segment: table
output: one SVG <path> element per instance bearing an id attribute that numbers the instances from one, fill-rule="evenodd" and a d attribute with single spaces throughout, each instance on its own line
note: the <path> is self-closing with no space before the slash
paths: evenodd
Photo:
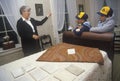
<path id="1" fill-rule="evenodd" d="M 0 81 L 111 81 L 111 75 L 112 65 L 110 60 L 109 60 L 107 55 L 106 52 L 105 52 L 101 50 L 100 51 L 102 54 L 104 58 L 104 65 L 100 65 L 96 63 L 77 62 L 50 62 L 36 61 L 38 57 L 42 55 L 46 50 L 42 51 L 37 53 L 23 58 L 12 62 L 4 65 L 0 66 Z"/>

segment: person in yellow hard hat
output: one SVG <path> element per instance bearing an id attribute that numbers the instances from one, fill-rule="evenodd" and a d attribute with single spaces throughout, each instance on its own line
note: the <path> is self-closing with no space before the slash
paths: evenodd
<path id="1" fill-rule="evenodd" d="M 114 31 L 115 23 L 113 18 L 114 16 L 112 8 L 109 7 L 109 6 L 106 6 L 102 7 L 100 11 L 96 13 L 99 15 L 100 15 L 100 17 L 97 27 L 93 27 L 89 30 L 92 32 L 97 32 L 101 33 L 106 32 L 113 32 Z"/>
<path id="2" fill-rule="evenodd" d="M 78 25 L 76 27 L 73 31 L 75 35 L 80 35 L 83 34 L 81 33 L 85 31 L 89 31 L 89 30 L 91 26 L 89 22 L 87 21 L 88 17 L 88 15 L 84 12 L 80 12 L 76 15 L 77 23 Z"/>

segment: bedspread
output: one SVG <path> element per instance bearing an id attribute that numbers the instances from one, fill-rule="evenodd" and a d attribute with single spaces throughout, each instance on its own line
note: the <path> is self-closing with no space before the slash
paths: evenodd
<path id="1" fill-rule="evenodd" d="M 111 61 L 109 60 L 107 55 L 106 52 L 102 51 L 99 52 L 101 52 L 104 59 L 104 65 L 99 65 L 98 63 L 76 62 L 52 62 L 36 61 L 36 59 L 46 51 L 47 50 L 40 52 L 37 53 L 23 58 L 12 62 L 4 65 L 0 66 L 0 81 L 111 81 Z"/>

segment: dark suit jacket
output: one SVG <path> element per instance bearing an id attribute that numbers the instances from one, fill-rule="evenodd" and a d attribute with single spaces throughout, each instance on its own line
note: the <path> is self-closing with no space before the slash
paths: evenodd
<path id="1" fill-rule="evenodd" d="M 17 23 L 17 29 L 19 36 L 20 34 L 21 40 L 23 51 L 25 55 L 26 56 L 30 54 L 35 53 L 39 51 L 40 51 L 40 47 L 39 40 L 36 40 L 32 38 L 33 34 L 39 35 L 38 34 L 36 26 L 42 25 L 48 18 L 46 16 L 42 21 L 38 21 L 32 18 L 30 20 L 33 26 L 34 26 L 35 32 L 33 32 L 33 31 L 29 24 L 28 25 L 25 21 L 24 22 L 22 18 L 19 19 Z"/>
<path id="2" fill-rule="evenodd" d="M 76 32 L 77 27 L 73 30 L 74 34 L 78 36 L 79 36 L 84 32 L 86 32 L 90 30 L 90 28 L 86 26 L 83 26 L 78 33 L 77 30 Z"/>

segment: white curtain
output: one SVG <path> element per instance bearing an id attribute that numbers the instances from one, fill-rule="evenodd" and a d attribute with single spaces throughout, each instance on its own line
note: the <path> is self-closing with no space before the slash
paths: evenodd
<path id="1" fill-rule="evenodd" d="M 77 9 L 76 0 L 66 0 L 68 13 L 69 17 L 69 21 L 70 25 L 71 26 L 75 27 L 76 25 L 76 21 L 75 23 L 76 19 L 75 17 L 77 13 Z"/>
<path id="2" fill-rule="evenodd" d="M 50 0 L 51 7 L 52 17 L 53 26 L 54 28 L 53 27 L 54 31 L 54 38 L 56 43 L 59 43 L 58 31 L 61 31 L 63 29 L 65 17 L 65 0 Z"/>
<path id="3" fill-rule="evenodd" d="M 3 11 L 7 18 L 11 26 L 16 33 L 17 33 L 16 25 L 17 21 L 18 20 L 20 16 L 19 11 L 20 6 L 24 5 L 25 3 L 24 2 L 26 1 L 22 0 L 1 0 L 0 3 L 2 7 Z"/>
<path id="4" fill-rule="evenodd" d="M 58 31 L 61 31 L 63 28 L 65 17 L 65 0 L 51 0 L 52 2 L 51 6 L 52 4 L 52 11 L 55 13 L 53 14 L 55 19 L 56 19 L 57 27 Z"/>

